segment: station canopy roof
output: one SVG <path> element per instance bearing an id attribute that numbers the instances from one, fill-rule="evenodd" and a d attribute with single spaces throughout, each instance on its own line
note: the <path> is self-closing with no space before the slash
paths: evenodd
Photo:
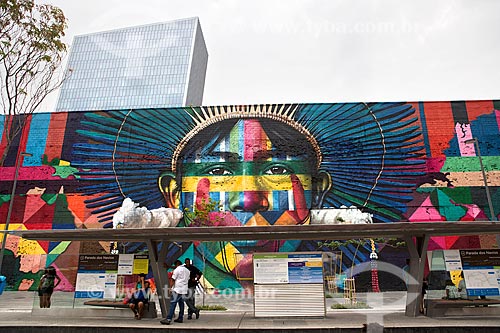
<path id="1" fill-rule="evenodd" d="M 219 227 L 197 227 L 141 228 L 105 229 L 39 230 L 20 230 L 8 231 L 8 233 L 20 236 L 25 239 L 55 241 L 196 241 L 260 240 L 336 240 L 378 238 L 399 238 L 433 236 L 448 236 L 494 234 L 500 234 L 500 222 L 457 222 L 399 222 L 395 223 L 308 225 L 270 226 L 241 226 Z"/>

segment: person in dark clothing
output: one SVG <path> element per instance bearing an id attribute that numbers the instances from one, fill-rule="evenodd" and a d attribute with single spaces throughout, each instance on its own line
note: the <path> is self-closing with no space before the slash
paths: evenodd
<path id="1" fill-rule="evenodd" d="M 141 277 L 136 285 L 136 291 L 132 294 L 130 299 L 128 303 L 129 307 L 134 313 L 136 319 L 140 320 L 143 316 L 144 306 L 149 303 L 150 293 L 150 282 L 146 280 L 145 282 L 143 276 L 141 281 Z"/>
<path id="2" fill-rule="evenodd" d="M 38 288 L 38 292 L 40 299 L 40 308 L 50 308 L 51 304 L 51 297 L 55 287 L 57 287 L 61 281 L 60 277 L 58 276 L 54 267 L 50 266 L 45 269 L 45 270 L 40 280 L 40 283 Z"/>
<path id="3" fill-rule="evenodd" d="M 425 313 L 425 295 L 427 294 L 428 286 L 428 282 L 426 278 L 423 279 L 423 280 L 421 292 L 421 297 L 419 309 L 420 313 L 423 314 Z"/>
<path id="4" fill-rule="evenodd" d="M 197 320 L 200 314 L 200 310 L 196 308 L 195 303 L 195 296 L 196 288 L 200 279 L 202 275 L 201 271 L 195 266 L 191 264 L 191 260 L 186 257 L 184 266 L 190 271 L 190 278 L 188 284 L 188 292 L 187 296 L 185 300 L 186 304 L 188 307 L 188 315 L 187 319 L 192 319 L 192 315 L 195 314 Z"/>

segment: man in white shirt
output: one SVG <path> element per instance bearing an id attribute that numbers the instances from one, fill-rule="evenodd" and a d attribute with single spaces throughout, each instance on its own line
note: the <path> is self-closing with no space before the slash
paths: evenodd
<path id="1" fill-rule="evenodd" d="M 173 272 L 172 277 L 173 282 L 171 283 L 172 287 L 171 299 L 169 312 L 166 318 L 160 321 L 161 324 L 169 325 L 172 321 L 174 315 L 175 309 L 177 304 L 179 304 L 179 313 L 178 317 L 174 322 L 183 323 L 184 307 L 184 302 L 183 298 L 187 296 L 188 292 L 188 284 L 190 277 L 190 272 L 187 268 L 183 266 L 180 260 L 175 260 L 175 268 Z"/>

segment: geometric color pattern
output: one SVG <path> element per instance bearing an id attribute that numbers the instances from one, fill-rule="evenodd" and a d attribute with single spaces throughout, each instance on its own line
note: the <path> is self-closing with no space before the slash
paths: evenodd
<path id="1" fill-rule="evenodd" d="M 0 154 L 5 153 L 5 159 L 0 167 L 0 228 L 4 228 L 10 201 L 14 200 L 9 229 L 77 229 L 110 227 L 113 215 L 126 197 L 149 209 L 168 206 L 191 210 L 199 206 L 203 199 L 213 199 L 221 204 L 221 211 L 211 213 L 216 221 L 212 225 L 277 225 L 310 223 L 309 210 L 355 206 L 362 211 L 373 215 L 374 223 L 464 221 L 469 222 L 498 219 L 500 207 L 500 101 L 473 101 L 241 105 L 130 110 L 63 112 L 29 115 L 25 126 L 8 147 L 4 131 L 18 123 L 0 115 L 1 132 Z M 190 257 L 196 266 L 203 268 L 206 284 L 219 289 L 245 287 L 252 277 L 250 254 L 256 251 L 295 251 L 318 250 L 317 241 L 244 241 L 180 243 L 168 249 L 168 260 Z M 55 266 L 62 280 L 60 290 L 74 290 L 78 253 L 110 250 L 107 243 L 86 244 L 59 242 L 30 241 L 8 236 L 2 274 L 8 276 L 8 289 L 34 290 L 43 266 Z M 493 238 L 470 236 L 466 237 L 434 237 L 428 249 L 446 249 L 492 247 Z M 341 245 L 344 268 L 369 259 L 371 248 L 368 240 L 365 246 Z M 391 249 L 382 245 L 378 249 L 379 260 L 392 261 Z M 486 173 L 493 211 L 489 208 L 480 161 Z M 144 251 L 143 244 L 130 243 L 125 246 L 127 252 Z M 17 159 L 20 163 L 15 196 L 11 195 Z M 464 141 L 476 138 L 480 149 Z M 19 152 L 29 152 L 32 156 L 20 156 Z M 188 221 L 182 221 L 179 227 L 187 227 Z"/>

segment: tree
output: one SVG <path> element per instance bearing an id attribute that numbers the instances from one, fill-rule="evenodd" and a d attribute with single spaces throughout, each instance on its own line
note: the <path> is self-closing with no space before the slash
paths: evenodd
<path id="1" fill-rule="evenodd" d="M 0 0 L 0 65 L 1 87 L 1 103 L 2 111 L 5 116 L 4 126 L 5 148 L 0 158 L 0 166 L 3 164 L 14 138 L 21 133 L 29 116 L 37 109 L 46 97 L 60 86 L 69 72 L 60 74 L 60 66 L 67 49 L 66 45 L 61 39 L 67 26 L 64 14 L 60 8 L 45 4 L 35 4 L 33 0 Z"/>
<path id="2" fill-rule="evenodd" d="M 226 214 L 220 211 L 221 207 L 220 202 L 216 201 L 211 198 L 207 199 L 203 199 L 194 205 L 192 210 L 186 207 L 184 210 L 184 222 L 186 226 L 196 227 L 207 226 L 217 226 L 222 223 Z"/>

